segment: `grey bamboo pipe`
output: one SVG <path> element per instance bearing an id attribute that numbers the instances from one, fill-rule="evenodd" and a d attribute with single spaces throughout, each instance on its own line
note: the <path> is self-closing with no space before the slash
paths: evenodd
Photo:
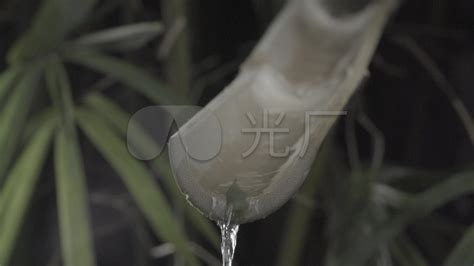
<path id="1" fill-rule="evenodd" d="M 341 111 L 348 100 L 368 72 L 367 68 L 388 18 L 396 6 L 396 0 L 375 0 L 371 1 L 357 0 L 293 0 L 285 7 L 250 56 L 242 66 L 238 77 L 202 110 L 192 118 L 173 135 L 169 142 L 170 161 L 177 183 L 190 203 L 213 220 L 226 220 L 231 209 L 232 223 L 243 223 L 266 217 L 281 206 L 293 196 L 304 181 L 321 144 L 337 117 L 333 116 L 319 116 L 311 118 L 309 127 L 305 117 L 310 111 Z M 254 130 L 262 127 L 265 123 L 274 125 L 279 122 L 275 128 L 289 129 L 285 132 L 275 133 L 273 140 L 268 133 L 262 133 L 253 153 L 245 154 L 255 143 L 256 134 L 248 134 Z M 199 158 L 202 154 L 211 155 L 217 147 L 219 148 L 215 155 Z"/>

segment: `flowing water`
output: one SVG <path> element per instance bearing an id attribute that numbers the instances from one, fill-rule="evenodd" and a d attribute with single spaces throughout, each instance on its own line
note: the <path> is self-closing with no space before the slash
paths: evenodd
<path id="1" fill-rule="evenodd" d="M 239 228 L 239 224 L 234 224 L 231 222 L 232 214 L 232 208 L 230 208 L 227 220 L 225 221 L 219 221 L 218 224 L 221 230 L 221 234 L 222 238 L 221 243 L 221 250 L 222 256 L 223 266 L 232 266 L 232 263 L 237 242 L 237 235 Z"/>

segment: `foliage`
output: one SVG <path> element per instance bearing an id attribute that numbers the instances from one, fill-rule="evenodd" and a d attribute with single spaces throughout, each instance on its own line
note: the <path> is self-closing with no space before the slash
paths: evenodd
<path id="1" fill-rule="evenodd" d="M 155 180 L 153 175 L 144 164 L 133 159 L 123 145 L 123 135 L 117 134 L 110 123 L 105 122 L 95 110 L 80 106 L 80 98 L 73 98 L 74 84 L 70 84 L 70 74 L 65 65 L 68 61 L 82 65 L 124 84 L 128 88 L 142 94 L 157 103 L 181 101 L 158 80 L 139 67 L 117 57 L 107 55 L 101 52 L 111 48 L 122 50 L 138 49 L 160 34 L 163 28 L 159 22 L 142 22 L 82 35 L 72 40 L 69 36 L 86 22 L 97 5 L 96 1 L 78 1 L 46 0 L 41 3 L 29 30 L 14 43 L 6 57 L 9 63 L 0 78 L 0 100 L 5 103 L 1 109 L 1 125 L 0 146 L 3 153 L 0 167 L 1 189 L 0 265 L 9 265 L 28 207 L 41 174 L 41 168 L 47 157 L 49 143 L 53 144 L 58 209 L 63 263 L 69 266 L 75 265 L 88 266 L 96 265 L 91 227 L 86 179 L 77 127 L 78 122 L 86 135 L 121 177 L 157 236 L 174 244 L 178 253 L 192 266 L 200 263 L 191 251 L 185 231 L 180 224 L 174 222 L 174 215 L 167 200 Z M 23 136 L 24 129 L 28 127 L 28 111 L 33 107 L 38 108 L 33 96 L 48 93 L 54 111 L 49 113 L 47 119 L 42 119 L 30 135 Z M 193 209 L 189 210 L 195 213 L 190 218 L 208 229 L 206 234 L 212 242 L 216 243 L 216 232 L 209 228 L 209 223 Z M 27 144 L 20 157 L 15 159 L 16 152 L 22 149 L 21 137 Z M 54 141 L 50 142 L 54 130 Z"/>

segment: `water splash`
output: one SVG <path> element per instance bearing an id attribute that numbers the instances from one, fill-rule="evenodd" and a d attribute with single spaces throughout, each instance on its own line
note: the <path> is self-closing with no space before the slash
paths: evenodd
<path id="1" fill-rule="evenodd" d="M 239 228 L 239 224 L 234 224 L 231 222 L 232 216 L 232 208 L 229 208 L 228 212 L 228 216 L 226 221 L 220 221 L 217 223 L 221 230 L 221 236 L 222 238 L 221 243 L 221 247 L 223 266 L 232 266 L 232 263 L 237 242 L 237 235 Z"/>

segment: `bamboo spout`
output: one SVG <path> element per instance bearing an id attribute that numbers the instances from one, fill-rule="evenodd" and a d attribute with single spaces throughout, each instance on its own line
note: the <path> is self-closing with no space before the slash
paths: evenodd
<path id="1" fill-rule="evenodd" d="M 234 210 L 235 223 L 244 223 L 265 217 L 283 205 L 298 189 L 305 179 L 321 144 L 337 117 L 333 116 L 317 117 L 310 122 L 305 115 L 315 111 L 341 111 L 366 74 L 368 66 L 385 24 L 396 5 L 395 0 L 384 0 L 372 1 L 343 16 L 337 16 L 325 6 L 324 1 L 304 0 L 294 0 L 285 7 L 243 66 L 237 78 L 205 107 L 205 111 L 197 114 L 170 139 L 169 145 L 170 159 L 177 182 L 191 203 L 213 220 L 224 220 L 229 208 Z M 220 140 L 219 154 L 207 160 L 199 160 L 190 156 L 186 145 L 206 150 L 210 147 L 198 137 L 209 138 L 209 134 L 216 134 L 213 138 Z M 261 133 L 252 153 L 246 154 L 247 149 L 254 146 L 256 134 L 247 134 L 254 130 L 271 124 L 288 131 L 273 135 Z M 209 133 L 210 113 L 219 121 L 220 131 Z M 270 118 L 269 114 L 283 114 L 283 118 L 276 115 Z M 307 150 L 302 157 L 301 151 L 304 146 Z"/>

